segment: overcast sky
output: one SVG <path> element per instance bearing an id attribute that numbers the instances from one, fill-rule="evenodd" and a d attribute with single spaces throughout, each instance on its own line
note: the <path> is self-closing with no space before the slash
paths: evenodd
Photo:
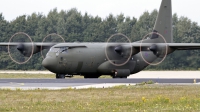
<path id="1" fill-rule="evenodd" d="M 107 17 L 110 13 L 117 15 L 121 13 L 122 13 L 126 16 L 134 17 L 138 18 L 144 11 L 148 11 L 150 12 L 154 9 L 159 9 L 160 4 L 162 0 L 0 0 L 0 13 L 2 13 L 6 20 L 10 21 L 16 18 L 16 17 L 24 14 L 29 15 L 35 12 L 39 13 L 38 12 L 42 13 L 46 15 L 51 10 L 57 7 L 58 11 L 63 10 L 68 10 L 72 8 L 77 8 L 83 15 L 86 11 L 87 13 L 93 16 L 97 16 L 97 15 L 103 18 Z M 173 13 L 177 13 L 179 17 L 182 16 L 186 16 L 200 25 L 200 0 L 172 0 L 173 12 Z"/>

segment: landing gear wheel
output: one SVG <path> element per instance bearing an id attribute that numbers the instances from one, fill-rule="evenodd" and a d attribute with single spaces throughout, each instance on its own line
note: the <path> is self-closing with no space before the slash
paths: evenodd
<path id="1" fill-rule="evenodd" d="M 85 75 L 84 78 L 99 78 L 101 76 L 97 75 Z"/>
<path id="2" fill-rule="evenodd" d="M 118 78 L 123 79 L 127 79 L 127 76 L 123 76 L 119 77 L 115 76 L 110 76 L 115 79 Z"/>
<path id="3" fill-rule="evenodd" d="M 56 74 L 56 79 L 65 79 L 65 74 Z"/>

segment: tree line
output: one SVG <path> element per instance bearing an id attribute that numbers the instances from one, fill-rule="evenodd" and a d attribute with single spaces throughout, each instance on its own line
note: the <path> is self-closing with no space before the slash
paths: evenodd
<path id="1" fill-rule="evenodd" d="M 4 14 L 0 13 L 0 42 L 8 42 L 11 36 L 17 32 L 23 32 L 27 33 L 31 37 L 34 42 L 41 42 L 45 36 L 49 34 L 56 33 L 62 36 L 65 40 L 65 42 L 77 42 L 75 41 L 84 42 L 105 42 L 113 34 L 122 33 L 129 37 L 132 42 L 140 40 L 147 34 L 153 30 L 154 25 L 158 12 L 156 9 L 151 12 L 146 11 L 137 19 L 134 17 L 126 17 L 122 14 L 115 16 L 113 14 L 109 14 L 106 18 L 102 18 L 98 16 L 93 16 L 86 13 L 83 14 L 75 8 L 73 8 L 67 11 L 63 10 L 59 11 L 55 8 L 49 12 L 46 16 L 40 13 L 33 13 L 30 15 L 22 15 L 11 21 L 5 20 L 3 15 Z M 163 70 L 177 70 L 188 69 L 198 70 L 200 67 L 200 50 L 193 50 L 191 51 L 176 51 L 168 56 L 163 63 L 157 66 L 150 66 L 146 69 Z M 177 14 L 173 14 L 173 32 L 174 42 L 179 43 L 200 43 L 200 26 L 196 22 L 192 22 L 189 18 L 185 17 L 180 17 L 179 18 Z M 6 47 L 0 47 L 0 69 L 29 70 L 43 70 L 41 63 L 43 59 L 39 53 L 33 56 L 28 63 L 20 65 L 12 61 L 8 55 Z"/>

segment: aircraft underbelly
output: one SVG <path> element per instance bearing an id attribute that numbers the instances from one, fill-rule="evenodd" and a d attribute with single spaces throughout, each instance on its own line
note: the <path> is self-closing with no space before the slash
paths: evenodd
<path id="1" fill-rule="evenodd" d="M 141 52 L 133 56 L 133 58 L 136 62 L 136 65 L 134 70 L 133 70 L 131 74 L 133 74 L 137 73 L 141 71 L 151 64 L 155 64 L 158 62 L 153 62 L 157 59 L 159 58 L 157 57 L 153 54 L 150 52 Z"/>
<path id="2" fill-rule="evenodd" d="M 116 70 L 129 70 L 131 72 L 135 69 L 136 63 L 137 62 L 130 60 L 132 61 L 130 61 L 124 65 L 120 66 L 116 66 L 112 64 L 108 61 L 105 62 L 101 64 L 98 68 L 98 72 L 103 75 L 109 75 L 113 74 Z"/>

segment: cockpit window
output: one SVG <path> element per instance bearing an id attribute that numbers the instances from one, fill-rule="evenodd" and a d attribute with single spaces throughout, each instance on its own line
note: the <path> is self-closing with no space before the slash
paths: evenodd
<path id="1" fill-rule="evenodd" d="M 60 50 L 61 53 L 67 53 L 68 47 L 61 47 Z"/>
<path id="2" fill-rule="evenodd" d="M 52 48 L 48 51 L 51 52 L 58 52 L 59 50 L 59 48 Z"/>
<path id="3" fill-rule="evenodd" d="M 60 48 L 52 48 L 48 51 L 50 52 L 63 53 L 67 53 L 68 47 L 62 47 Z"/>

